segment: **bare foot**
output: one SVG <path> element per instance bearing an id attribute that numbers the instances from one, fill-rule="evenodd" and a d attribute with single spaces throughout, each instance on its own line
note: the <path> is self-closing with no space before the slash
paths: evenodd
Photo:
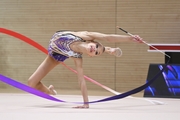
<path id="1" fill-rule="evenodd" d="M 56 90 L 55 90 L 53 85 L 50 85 L 48 89 L 49 89 L 50 93 L 50 94 L 54 95 L 58 95 L 57 94 Z"/>

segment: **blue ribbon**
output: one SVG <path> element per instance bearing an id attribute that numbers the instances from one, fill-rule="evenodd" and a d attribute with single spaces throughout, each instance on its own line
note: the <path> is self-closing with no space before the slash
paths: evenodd
<path id="1" fill-rule="evenodd" d="M 0 74 L 0 81 L 1 81 L 7 84 L 24 91 L 35 95 L 52 101 L 61 102 L 66 102 L 68 101 L 61 100 L 49 95 L 37 90 L 26 85 L 12 79 Z M 115 100 L 124 98 L 133 94 L 135 94 L 145 89 L 146 88 L 155 81 L 164 70 L 168 68 L 166 67 L 164 67 L 158 74 L 146 83 L 143 85 L 127 92 L 123 93 L 122 94 L 113 96 L 98 100 L 94 101 L 88 102 L 85 104 L 90 103 L 97 103 L 102 102 Z M 67 102 L 69 103 L 84 104 L 84 102 Z"/>

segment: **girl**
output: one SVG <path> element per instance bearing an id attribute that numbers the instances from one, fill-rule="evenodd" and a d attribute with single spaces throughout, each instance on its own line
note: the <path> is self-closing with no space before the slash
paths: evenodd
<path id="1" fill-rule="evenodd" d="M 65 60 L 69 58 L 73 59 L 74 62 L 77 70 L 78 75 L 77 73 L 78 80 L 81 90 L 84 102 L 84 105 L 75 107 L 76 108 L 89 108 L 89 104 L 86 104 L 88 101 L 87 89 L 85 81 L 83 75 L 84 77 L 82 65 L 83 62 L 82 55 L 85 54 L 91 57 L 99 56 L 105 52 L 110 54 L 111 55 L 116 55 L 114 56 L 119 57 L 122 55 L 122 51 L 118 48 L 105 47 L 100 43 L 93 40 L 103 40 L 111 42 L 126 42 L 130 41 L 141 42 L 142 40 L 138 35 L 132 36 L 119 35 L 111 34 L 106 34 L 95 32 L 81 31 L 77 32 L 71 31 L 57 31 L 52 37 L 49 44 L 47 57 L 45 59 L 37 69 L 31 76 L 28 80 L 28 84 L 29 86 L 39 90 L 48 94 L 54 95 L 57 94 L 52 84 L 48 87 L 47 87 L 41 82 L 42 78 L 46 75 L 56 66 Z"/>

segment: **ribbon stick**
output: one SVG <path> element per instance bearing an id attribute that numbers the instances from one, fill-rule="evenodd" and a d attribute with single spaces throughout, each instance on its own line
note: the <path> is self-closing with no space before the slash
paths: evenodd
<path id="1" fill-rule="evenodd" d="M 170 60 L 171 57 L 162 51 L 153 46 L 146 42 L 142 40 L 141 40 L 143 43 L 153 48 L 159 52 L 163 54 L 169 58 Z M 118 29 L 133 37 L 134 35 L 123 29 L 118 26 L 117 27 Z"/>

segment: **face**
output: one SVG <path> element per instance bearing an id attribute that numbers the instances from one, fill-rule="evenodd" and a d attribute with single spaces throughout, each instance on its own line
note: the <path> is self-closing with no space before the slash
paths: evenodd
<path id="1" fill-rule="evenodd" d="M 88 42 L 87 53 L 90 57 L 98 56 L 102 54 L 103 52 L 103 46 L 101 44 L 97 42 L 98 43 L 94 42 L 90 42 L 89 44 Z"/>

